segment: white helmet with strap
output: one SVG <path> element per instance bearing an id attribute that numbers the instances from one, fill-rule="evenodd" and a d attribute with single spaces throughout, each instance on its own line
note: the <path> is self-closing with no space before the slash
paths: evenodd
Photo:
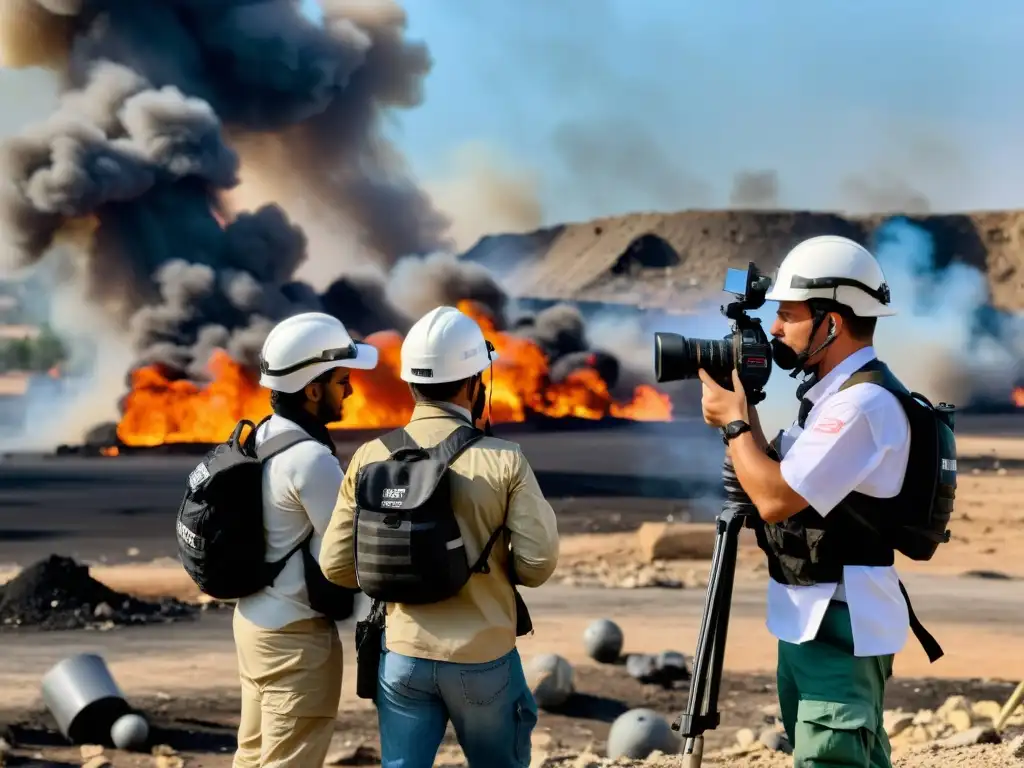
<path id="1" fill-rule="evenodd" d="M 273 390 L 286 393 L 297 392 L 326 371 L 341 367 L 360 369 L 374 369 L 378 361 L 378 350 L 371 345 L 355 343 L 340 320 L 326 313 L 308 312 L 295 315 L 280 322 L 268 334 L 260 354 L 261 386 Z"/>
<path id="2" fill-rule="evenodd" d="M 895 316 L 896 312 L 891 306 L 889 290 L 882 269 L 873 255 L 861 245 L 845 237 L 827 235 L 814 237 L 797 244 L 783 259 L 770 289 L 765 298 L 772 301 L 808 301 L 814 299 L 826 299 L 848 307 L 855 315 L 863 317 Z"/>
<path id="3" fill-rule="evenodd" d="M 407 382 L 423 384 L 450 382 L 467 379 L 485 370 L 498 356 L 493 347 L 485 338 L 479 325 L 475 320 L 454 307 L 440 306 L 430 311 L 416 322 L 406 335 L 401 348 L 401 379 Z"/>

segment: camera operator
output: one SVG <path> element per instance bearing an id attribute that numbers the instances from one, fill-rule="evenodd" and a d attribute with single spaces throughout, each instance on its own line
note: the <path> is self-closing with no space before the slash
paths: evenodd
<path id="1" fill-rule="evenodd" d="M 875 768 L 890 767 L 890 747 L 882 722 L 884 689 L 892 673 L 893 655 L 904 647 L 910 627 L 934 659 L 942 652 L 916 619 L 893 565 L 894 549 L 858 512 L 865 496 L 869 512 L 901 494 L 910 458 L 910 420 L 891 388 L 901 386 L 877 359 L 872 343 L 877 317 L 894 315 L 882 270 L 872 254 L 851 239 L 823 235 L 801 242 L 785 256 L 767 299 L 780 302 L 771 330 L 773 362 L 781 369 L 808 374 L 798 391 L 801 402 L 798 419 L 770 443 L 766 440 L 753 407 L 749 407 L 738 373 L 733 372 L 733 390 L 721 387 L 702 369 L 704 419 L 709 425 L 721 427 L 736 477 L 760 516 L 755 528 L 769 563 L 767 626 L 778 641 L 777 687 L 785 728 L 793 747 L 795 768 L 823 765 Z M 886 377 L 884 386 L 863 380 L 869 370 Z"/>

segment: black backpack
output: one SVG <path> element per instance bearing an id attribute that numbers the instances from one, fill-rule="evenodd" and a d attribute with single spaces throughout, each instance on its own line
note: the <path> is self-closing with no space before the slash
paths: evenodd
<path id="1" fill-rule="evenodd" d="M 910 453 L 902 491 L 892 500 L 869 499 L 875 508 L 892 507 L 873 524 L 845 503 L 841 505 L 860 522 L 878 533 L 895 549 L 912 560 L 927 561 L 933 557 L 939 545 L 950 540 L 949 524 L 954 508 L 957 479 L 957 452 L 954 431 L 954 407 L 943 403 L 935 406 L 923 395 L 908 390 L 880 360 L 873 360 L 854 373 L 844 382 L 839 391 L 860 383 L 873 383 L 891 392 L 900 403 L 908 419 L 910 432 Z"/>
<path id="2" fill-rule="evenodd" d="M 309 550 L 311 533 L 281 560 L 265 562 L 266 547 L 262 513 L 263 463 L 299 443 L 314 439 L 304 431 L 294 430 L 270 438 L 255 449 L 255 433 L 269 416 L 256 425 L 245 419 L 238 423 L 227 441 L 214 447 L 188 476 L 188 486 L 177 515 L 176 529 L 179 557 L 186 571 L 202 592 L 216 599 L 231 600 L 249 596 L 272 584 L 295 553 L 302 552 L 309 603 L 313 609 L 335 620 L 343 620 L 353 613 L 355 591 L 339 587 L 327 581 Z M 240 436 L 245 426 L 251 428 L 244 442 Z"/>
<path id="3" fill-rule="evenodd" d="M 360 468 L 356 478 L 354 537 L 357 580 L 363 592 L 373 600 L 385 603 L 426 604 L 440 602 L 457 594 L 474 573 L 487 573 L 489 555 L 499 536 L 506 530 L 504 524 L 493 532 L 476 563 L 471 566 L 452 505 L 449 466 L 463 451 L 484 436 L 482 431 L 470 426 L 460 426 L 436 446 L 428 448 L 419 447 L 404 429 L 395 430 L 380 437 L 391 454 L 387 459 L 369 463 Z"/>

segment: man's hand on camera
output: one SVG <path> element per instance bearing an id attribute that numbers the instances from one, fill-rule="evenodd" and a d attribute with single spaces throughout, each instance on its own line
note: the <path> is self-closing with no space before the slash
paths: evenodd
<path id="1" fill-rule="evenodd" d="M 731 391 L 721 386 L 703 369 L 698 369 L 698 375 L 703 384 L 702 409 L 705 422 L 710 426 L 723 427 L 731 422 L 739 420 L 749 422 L 749 413 L 746 394 L 738 373 L 734 368 L 732 375 L 734 389 Z"/>

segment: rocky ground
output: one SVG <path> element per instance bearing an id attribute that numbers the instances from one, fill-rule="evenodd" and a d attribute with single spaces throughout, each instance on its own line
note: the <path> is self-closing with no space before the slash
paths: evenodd
<path id="1" fill-rule="evenodd" d="M 1024 732 L 1024 714 L 1019 714 L 1003 732 L 1001 744 L 964 747 L 957 742 L 996 739 L 986 728 L 1007 694 L 1008 684 L 966 680 L 941 681 L 895 679 L 886 699 L 891 710 L 887 718 L 897 766 L 958 765 L 954 762 L 934 762 L 958 755 L 1006 757 L 1018 734 Z M 643 707 L 667 714 L 685 709 L 688 688 L 685 684 L 671 689 L 637 683 L 619 665 L 577 669 L 575 696 L 561 709 L 542 712 L 534 740 L 534 766 L 681 765 L 679 755 L 634 762 L 613 762 L 604 757 L 609 728 L 614 719 L 629 709 Z M 230 765 L 239 701 L 229 693 L 182 698 L 168 695 L 132 701 L 151 720 L 153 748 L 143 755 L 103 748 L 103 757 L 117 768 L 184 765 L 223 768 Z M 778 731 L 777 705 L 772 678 L 767 675 L 726 675 L 720 700 L 723 726 L 706 734 L 705 764 L 721 766 L 784 766 L 792 763 L 774 738 L 773 750 L 765 746 Z M 0 730 L 7 744 L 7 765 L 80 765 L 93 758 L 92 768 L 102 765 L 94 759 L 100 747 L 65 746 L 50 715 L 40 708 L 14 713 L 0 711 Z M 367 708 L 340 712 L 330 765 L 379 765 L 379 751 L 374 712 Z M 436 765 L 464 765 L 453 734 L 449 732 Z M 962 764 L 984 766 L 985 762 Z"/>
<path id="2" fill-rule="evenodd" d="M 56 557 L 1 576 L 0 617 L 11 620 L 0 635 L 0 731 L 6 765 L 210 766 L 229 766 L 239 707 L 228 611 L 204 609 L 194 588 L 176 563 L 95 566 L 86 571 L 72 561 Z M 1017 650 L 1021 628 L 1015 583 L 1024 576 L 1023 473 L 994 467 L 961 476 L 953 540 L 931 564 L 899 563 L 919 611 L 947 650 L 947 658 L 931 666 L 916 647 L 900 654 L 886 701 L 896 767 L 1024 765 L 1019 737 L 1024 730 L 1024 714 L 1018 713 L 993 744 L 957 744 L 996 740 L 990 729 L 993 716 L 1024 672 Z M 612 722 L 625 712 L 644 707 L 669 722 L 687 705 L 688 681 L 663 686 L 635 679 L 627 663 L 601 664 L 587 658 L 580 641 L 584 627 L 600 615 L 616 619 L 625 632 L 624 652 L 640 659 L 668 650 L 691 654 L 700 618 L 714 528 L 679 522 L 678 510 L 666 508 L 664 523 L 648 523 L 635 530 L 565 535 L 557 579 L 528 597 L 538 633 L 521 644 L 524 660 L 555 652 L 573 665 L 574 694 L 566 703 L 543 710 L 534 743 L 534 766 L 681 765 L 680 755 L 654 756 L 644 762 L 609 762 L 606 745 Z M 722 726 L 707 733 L 704 765 L 767 768 L 792 765 L 777 732 L 772 643 L 763 626 L 763 561 L 746 536 L 741 547 L 721 702 Z M 77 652 L 102 652 L 128 699 L 151 719 L 154 750 L 141 754 L 66 744 L 38 699 L 38 679 L 56 660 Z M 373 709 L 354 697 L 350 626 L 341 627 L 347 666 L 332 761 L 338 765 L 376 765 L 380 757 Z M 1007 443 L 984 439 L 960 448 L 1024 456 L 1024 440 Z M 450 733 L 436 765 L 462 766 L 460 753 Z"/>

